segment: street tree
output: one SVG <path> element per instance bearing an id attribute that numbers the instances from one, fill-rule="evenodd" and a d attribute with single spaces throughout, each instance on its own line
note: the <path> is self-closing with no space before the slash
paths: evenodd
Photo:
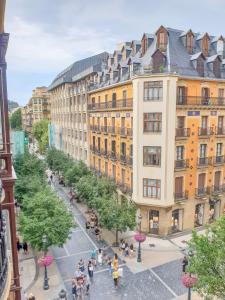
<path id="1" fill-rule="evenodd" d="M 18 109 L 14 112 L 13 112 L 10 118 L 10 123 L 11 129 L 16 130 L 22 130 L 22 122 L 21 109 Z"/>
<path id="2" fill-rule="evenodd" d="M 45 234 L 47 237 L 46 248 L 49 248 L 51 246 L 55 246 L 62 247 L 68 238 L 70 234 L 71 230 L 74 226 L 73 216 L 68 210 L 66 206 L 55 194 L 48 186 L 41 191 L 37 193 L 32 197 L 24 197 L 23 202 L 23 209 L 19 217 L 19 231 L 25 241 L 29 242 L 33 249 L 38 250 L 38 251 L 43 250 L 42 238 Z"/>
<path id="3" fill-rule="evenodd" d="M 78 161 L 80 162 L 74 162 L 70 168 L 65 172 L 65 181 L 66 185 L 71 186 L 76 184 L 80 179 L 80 178 L 89 174 L 90 174 L 90 172 L 86 166 L 82 161 Z"/>
<path id="4" fill-rule="evenodd" d="M 124 200 L 120 202 L 114 198 L 109 199 L 107 198 L 103 198 L 102 203 L 102 207 L 97 211 L 99 212 L 100 220 L 101 225 L 109 230 L 115 230 L 116 234 L 116 244 L 118 244 L 118 233 L 120 232 L 124 232 L 128 230 L 134 230 L 134 229 L 136 225 L 136 208 L 134 204 L 129 202 L 126 200 Z"/>
<path id="5" fill-rule="evenodd" d="M 215 297 L 218 299 L 225 299 L 225 234 L 225 216 L 222 217 L 209 226 L 205 234 L 199 235 L 194 231 L 192 234 L 192 238 L 189 243 L 189 247 L 193 250 L 194 255 L 190 259 L 188 270 L 196 275 L 198 279 L 197 283 L 195 287 L 199 294 L 205 297 Z"/>
<path id="6" fill-rule="evenodd" d="M 48 144 L 48 125 L 49 121 L 44 119 L 34 123 L 32 130 L 32 133 L 35 138 L 38 142 L 39 150 L 41 153 L 44 153 Z"/>

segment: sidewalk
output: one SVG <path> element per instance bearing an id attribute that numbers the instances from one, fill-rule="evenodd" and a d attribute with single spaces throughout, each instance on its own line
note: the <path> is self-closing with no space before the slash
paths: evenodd
<path id="1" fill-rule="evenodd" d="M 22 300 L 25 300 L 27 295 L 28 297 L 31 292 L 36 298 L 36 300 L 48 300 L 59 299 L 58 295 L 61 289 L 66 289 L 62 279 L 55 261 L 53 261 L 52 265 L 48 267 L 49 290 L 43 290 L 44 272 L 44 268 L 38 266 L 37 263 L 38 258 L 35 256 L 33 251 L 31 250 L 29 254 L 25 255 L 21 253 L 19 256 L 19 264 L 21 276 L 22 296 Z M 49 251 L 50 256 L 52 251 Z"/>

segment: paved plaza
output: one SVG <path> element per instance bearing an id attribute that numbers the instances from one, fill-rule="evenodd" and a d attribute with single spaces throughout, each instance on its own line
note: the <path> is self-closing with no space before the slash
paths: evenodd
<path id="1" fill-rule="evenodd" d="M 93 283 L 91 286 L 90 296 L 87 296 L 87 299 L 98 300 L 108 299 L 109 300 L 119 299 L 150 300 L 164 300 L 175 299 L 187 292 L 181 282 L 181 252 L 176 259 L 153 268 L 146 266 L 143 271 L 133 273 L 129 267 L 129 263 L 124 263 L 124 261 L 120 259 L 119 264 L 123 266 L 124 274 L 123 280 L 116 290 L 113 285 L 113 280 L 108 271 L 106 266 L 98 266 L 95 271 Z M 71 209 L 73 213 L 77 226 L 73 231 L 70 239 L 66 243 L 63 248 L 53 248 L 52 250 L 55 260 L 69 296 L 68 299 L 72 299 L 71 292 L 71 278 L 73 277 L 76 266 L 81 257 L 82 258 L 87 261 L 90 257 L 91 250 L 105 247 L 107 254 L 113 257 L 114 253 L 111 247 L 110 247 L 104 242 L 97 242 L 93 234 L 91 233 L 87 233 L 85 229 L 85 219 L 78 207 L 75 204 Z M 60 197 L 68 203 L 68 198 L 67 193 L 63 187 L 56 185 L 55 189 Z M 144 250 L 145 254 L 149 255 L 151 260 L 151 251 Z"/>

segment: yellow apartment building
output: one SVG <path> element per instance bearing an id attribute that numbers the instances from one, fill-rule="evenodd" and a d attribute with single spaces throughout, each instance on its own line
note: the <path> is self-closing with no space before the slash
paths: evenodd
<path id="1" fill-rule="evenodd" d="M 111 55 L 109 55 L 104 69 L 96 75 L 96 84 L 89 89 L 88 106 L 90 157 L 90 166 L 100 173 L 114 179 L 123 195 L 136 203 L 141 220 L 142 230 L 154 234 L 158 234 L 162 236 L 200 226 L 211 222 L 224 213 L 225 193 L 224 177 L 225 126 L 225 45 L 223 36 L 215 37 L 208 34 L 197 34 L 189 30 L 185 32 L 161 26 L 154 34 L 145 33 L 140 41 L 133 41 L 125 43 Z"/>

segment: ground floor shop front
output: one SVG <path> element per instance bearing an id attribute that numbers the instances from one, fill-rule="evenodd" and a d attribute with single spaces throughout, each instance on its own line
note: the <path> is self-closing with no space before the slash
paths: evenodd
<path id="1" fill-rule="evenodd" d="M 152 234 L 156 234 L 161 236 L 165 236 L 169 234 L 180 232 L 211 223 L 223 214 L 224 214 L 225 197 L 221 196 L 216 198 L 216 200 L 211 198 L 203 199 L 196 199 L 196 198 L 185 200 L 184 202 L 176 203 L 173 205 L 165 207 L 149 206 L 139 206 L 139 214 L 141 217 L 141 227 L 142 231 Z"/>

